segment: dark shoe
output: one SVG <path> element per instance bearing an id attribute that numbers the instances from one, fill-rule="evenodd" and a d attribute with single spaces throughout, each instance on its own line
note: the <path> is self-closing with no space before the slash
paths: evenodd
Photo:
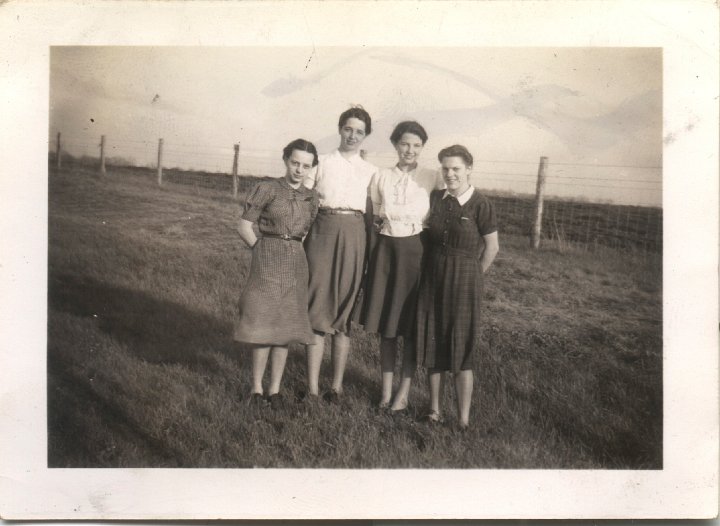
<path id="1" fill-rule="evenodd" d="M 263 395 L 259 393 L 253 393 L 250 398 L 250 404 L 256 407 L 263 406 L 266 402 L 266 401 Z"/>
<path id="2" fill-rule="evenodd" d="M 276 393 L 269 396 L 268 399 L 271 409 L 276 410 L 283 408 L 285 404 L 283 396 L 279 393 Z"/>
<path id="3" fill-rule="evenodd" d="M 311 403 L 316 402 L 319 398 L 319 396 L 315 394 L 312 394 L 306 391 L 301 391 L 296 394 L 296 399 L 298 402 Z"/>
<path id="4" fill-rule="evenodd" d="M 390 416 L 394 419 L 405 419 L 410 417 L 410 412 L 407 407 L 403 409 L 397 410 L 392 411 L 394 410 L 389 411 Z"/>
<path id="5" fill-rule="evenodd" d="M 323 394 L 323 400 L 328 403 L 333 404 L 338 404 L 340 401 L 340 396 L 338 392 L 334 390 L 332 390 Z"/>

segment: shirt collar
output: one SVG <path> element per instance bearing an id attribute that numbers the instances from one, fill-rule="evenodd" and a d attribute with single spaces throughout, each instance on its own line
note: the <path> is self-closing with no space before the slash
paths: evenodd
<path id="1" fill-rule="evenodd" d="M 467 203 L 473 194 L 474 188 L 472 185 L 469 185 L 468 189 L 458 196 L 456 198 L 460 205 L 462 206 Z M 446 190 L 443 196 L 443 200 L 444 199 L 451 194 Z"/>
<path id="2" fill-rule="evenodd" d="M 305 193 L 308 189 L 301 183 L 299 187 L 297 188 L 293 188 L 287 180 L 285 176 L 279 178 L 279 184 L 284 187 L 291 190 L 296 192 Z"/>

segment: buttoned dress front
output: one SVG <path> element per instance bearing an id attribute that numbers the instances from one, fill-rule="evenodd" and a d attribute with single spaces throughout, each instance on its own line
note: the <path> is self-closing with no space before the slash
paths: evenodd
<path id="1" fill-rule="evenodd" d="M 365 262 L 367 237 L 365 214 L 368 195 L 368 187 L 372 178 L 377 172 L 377 168 L 356 154 L 347 159 L 337 150 L 330 154 L 321 155 L 317 169 L 306 177 L 305 186 L 317 190 L 320 208 L 316 219 L 305 240 L 305 248 L 309 265 L 308 307 L 311 326 L 315 332 L 322 334 L 348 333 L 357 295 L 361 284 Z"/>
<path id="2" fill-rule="evenodd" d="M 239 299 L 239 315 L 234 328 L 234 340 L 255 344 L 286 346 L 292 343 L 308 344 L 311 340 L 312 334 L 307 311 L 308 297 L 308 267 L 303 244 L 298 239 L 306 235 L 317 213 L 318 201 L 317 194 L 301 185 L 296 190 L 283 178 L 260 183 L 251 191 L 244 206 L 243 219 L 257 224 L 261 235 L 252 250 L 252 257 L 249 274 Z M 269 236 L 285 236 L 287 239 Z"/>
<path id="3" fill-rule="evenodd" d="M 434 191 L 430 197 L 430 213 L 427 220 L 428 232 L 428 243 L 418 295 L 416 342 L 418 364 L 426 367 L 455 373 L 472 368 L 481 346 L 481 303 L 483 288 L 483 274 L 480 263 L 480 257 L 484 249 L 484 236 L 497 231 L 495 212 L 491 202 L 471 187 L 469 196 L 458 196 L 461 201 L 441 190 Z"/>

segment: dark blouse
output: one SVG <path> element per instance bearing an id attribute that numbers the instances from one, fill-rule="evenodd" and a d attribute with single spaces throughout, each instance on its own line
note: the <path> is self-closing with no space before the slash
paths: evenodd
<path id="1" fill-rule="evenodd" d="M 491 202 L 474 189 L 471 197 L 462 207 L 456 198 L 450 195 L 444 198 L 445 190 L 434 190 L 430 196 L 430 211 L 427 221 L 429 232 L 429 241 L 433 250 L 439 250 L 444 253 L 472 257 L 479 257 L 484 247 L 483 236 L 490 234 L 497 231 L 497 222 L 494 208 Z"/>
<path id="2" fill-rule="evenodd" d="M 318 197 L 316 192 L 302 185 L 297 189 L 292 188 L 284 177 L 258 183 L 251 191 L 245 204 L 242 218 L 253 223 L 257 222 L 259 231 L 263 234 L 280 235 L 288 235 L 298 237 L 302 237 L 306 235 L 316 216 L 318 208 Z"/>

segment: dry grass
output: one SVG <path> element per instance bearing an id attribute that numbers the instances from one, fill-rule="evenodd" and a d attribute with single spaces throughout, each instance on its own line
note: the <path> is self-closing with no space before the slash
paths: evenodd
<path id="1" fill-rule="evenodd" d="M 249 355 L 229 339 L 236 299 L 250 259 L 233 229 L 238 205 L 226 195 L 203 188 L 154 186 L 152 178 L 130 173 L 99 179 L 77 170 L 50 174 L 48 405 L 49 466 L 61 467 L 218 467 L 609 468 L 662 468 L 662 356 L 661 259 L 607 251 L 589 255 L 565 246 L 545 246 L 540 252 L 529 251 L 527 239 L 501 235 L 502 252 L 488 276 L 486 288 L 486 349 L 477 371 L 472 430 L 460 434 L 451 416 L 445 426 L 429 427 L 416 419 L 428 404 L 421 371 L 413 388 L 410 416 L 394 418 L 374 410 L 379 390 L 378 344 L 374 337 L 356 330 L 346 378 L 346 393 L 340 406 L 291 402 L 277 412 L 247 404 Z M 288 360 L 283 390 L 290 396 L 304 387 L 304 353 L 294 347 Z M 449 411 L 454 402 L 448 385 L 444 404 Z"/>

